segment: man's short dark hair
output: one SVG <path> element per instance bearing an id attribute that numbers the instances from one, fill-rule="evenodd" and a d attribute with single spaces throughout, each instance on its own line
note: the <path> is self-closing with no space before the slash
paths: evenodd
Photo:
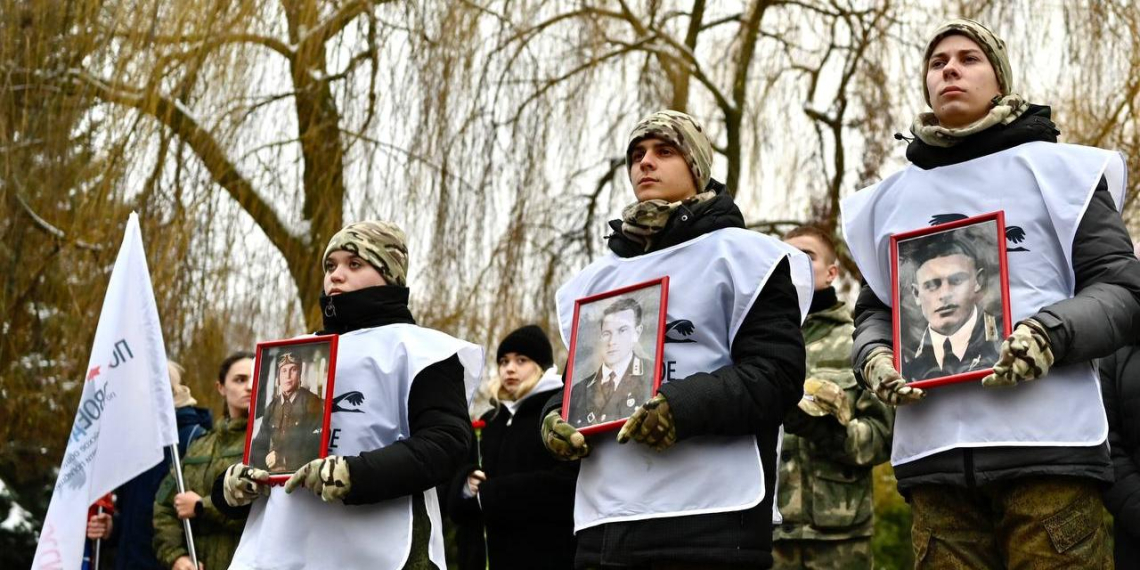
<path id="1" fill-rule="evenodd" d="M 838 258 L 834 241 L 828 233 L 816 226 L 808 225 L 795 227 L 784 235 L 784 240 L 806 236 L 815 238 L 822 242 L 830 254 L 832 263 L 836 262 Z"/>
<path id="2" fill-rule="evenodd" d="M 642 322 L 642 309 L 639 303 L 632 298 L 627 297 L 619 300 L 606 308 L 602 313 L 602 322 L 606 316 L 623 311 L 630 310 L 634 312 L 635 318 L 635 325 L 640 326 Z"/>
<path id="3" fill-rule="evenodd" d="M 976 267 L 980 268 L 979 258 L 973 245 L 958 235 L 963 232 L 957 231 L 949 231 L 921 238 L 910 255 L 911 260 L 915 263 L 916 270 L 931 259 L 959 254 L 963 255 L 974 261 Z"/>

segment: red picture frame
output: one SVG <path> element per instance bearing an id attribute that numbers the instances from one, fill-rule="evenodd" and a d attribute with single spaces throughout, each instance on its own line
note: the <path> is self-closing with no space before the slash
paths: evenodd
<path id="1" fill-rule="evenodd" d="M 313 459 L 327 457 L 339 335 L 322 335 L 261 342 L 256 347 L 251 399 L 243 457 L 243 463 L 270 472 L 268 484 L 281 485 L 299 468 Z M 264 448 L 274 455 L 290 442 L 275 442 L 271 433 L 258 437 L 276 397 L 277 379 L 280 368 L 294 362 L 297 373 L 293 404 L 304 406 L 299 415 L 306 426 L 301 431 L 304 440 L 299 444 L 291 440 L 289 456 L 298 456 L 281 462 L 286 468 L 276 469 L 268 465 L 268 459 L 260 459 L 260 450 Z M 316 454 L 306 453 L 312 448 L 313 432 L 304 433 L 309 426 L 320 425 Z M 316 382 L 320 393 L 315 393 L 300 384 L 302 374 Z M 293 362 L 277 364 L 286 354 L 292 355 Z M 297 396 L 303 397 L 303 404 L 296 400 Z M 317 404 L 313 404 L 313 397 L 321 401 Z M 313 416 L 318 409 L 320 413 L 319 418 Z"/>
<path id="2" fill-rule="evenodd" d="M 953 293 L 944 292 L 943 305 L 931 309 L 922 304 L 933 297 L 919 294 L 918 273 L 921 266 L 915 267 L 915 258 L 932 257 L 926 261 L 962 254 L 962 250 L 948 254 L 936 254 L 940 247 L 942 251 L 965 244 L 972 253 L 976 271 L 974 281 L 981 281 L 980 275 L 986 275 L 982 291 L 974 293 L 975 306 L 981 313 L 975 313 L 975 326 L 981 326 L 985 336 L 979 344 L 971 340 L 964 357 L 969 358 L 969 349 L 979 347 L 979 355 L 970 361 L 973 366 L 944 376 L 930 377 L 929 373 L 917 380 L 908 381 L 908 385 L 922 389 L 978 380 L 991 373 L 1003 340 L 1010 335 L 1012 330 L 1009 289 L 1005 220 L 1003 210 L 891 235 L 890 240 L 890 253 L 892 284 L 892 318 L 895 368 L 908 380 L 915 370 L 925 369 L 917 362 L 923 357 L 928 335 L 932 337 L 936 335 L 929 323 L 916 343 L 913 336 L 914 323 L 904 315 L 920 309 L 924 320 L 928 310 L 942 320 L 952 322 L 961 304 L 953 301 Z M 907 308 L 901 290 L 907 288 L 900 284 L 909 277 L 900 274 L 901 258 L 908 256 L 904 249 L 921 252 L 925 244 L 925 251 L 909 258 L 914 277 L 911 290 L 915 302 L 921 309 Z M 992 305 L 995 292 L 1000 299 L 1000 335 L 995 335 L 997 326 L 990 326 L 996 316 L 984 310 L 987 305 Z M 993 240 L 992 249 L 977 247 L 986 245 L 987 236 Z M 954 361 L 965 366 L 965 359 L 961 360 L 955 354 Z M 977 300 L 988 296 L 992 298 L 986 304 Z M 984 228 L 985 224 L 993 224 L 993 231 Z M 917 240 L 940 240 L 924 244 Z M 975 364 L 991 364 L 984 368 L 977 368 Z M 996 280 L 988 275 L 996 272 Z M 943 366 L 935 360 L 935 366 Z"/>
<path id="3" fill-rule="evenodd" d="M 584 436 L 618 429 L 635 409 L 657 393 L 661 381 L 669 280 L 666 276 L 579 299 L 575 303 L 566 373 L 566 386 L 563 396 L 562 419 L 574 425 Z M 608 370 L 607 357 L 613 358 L 615 367 L 625 366 L 624 371 L 612 393 L 603 397 L 601 371 Z M 582 326 L 599 327 L 595 339 L 589 331 L 583 332 Z M 646 364 L 644 355 L 651 350 L 653 354 L 653 361 Z M 649 310 L 641 305 L 651 300 L 657 305 Z M 607 342 L 606 348 L 601 346 L 601 338 L 618 339 Z M 656 330 L 646 331 L 647 325 L 652 325 Z M 622 355 L 628 345 L 628 356 Z"/>

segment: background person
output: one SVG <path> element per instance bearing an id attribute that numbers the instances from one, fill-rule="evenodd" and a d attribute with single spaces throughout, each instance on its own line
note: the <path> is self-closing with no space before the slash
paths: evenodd
<path id="1" fill-rule="evenodd" d="M 481 417 L 485 424 L 470 465 L 462 469 L 451 483 L 448 503 L 450 517 L 459 525 L 476 525 L 478 544 L 467 544 L 464 550 L 480 548 L 485 527 L 488 566 L 479 561 L 477 569 L 512 570 L 572 568 L 574 555 L 573 512 L 574 486 L 578 471 L 578 462 L 559 462 L 544 450 L 537 428 L 545 402 L 562 387 L 562 381 L 553 365 L 552 348 L 546 334 L 536 325 L 527 325 L 512 332 L 504 338 L 497 351 L 498 372 L 495 407 Z"/>
<path id="2" fill-rule="evenodd" d="M 1099 361 L 1102 393 L 1109 425 L 1109 437 L 1115 481 L 1104 493 L 1104 504 L 1113 515 L 1114 529 L 1114 556 L 1116 569 L 1140 568 L 1140 340 Z M 1140 244 L 1134 252 L 1140 258 Z"/>
<path id="3" fill-rule="evenodd" d="M 244 451 L 251 395 L 251 383 L 254 353 L 242 351 L 233 353 L 223 360 L 218 374 L 216 387 L 224 402 L 224 419 L 215 425 L 214 430 L 190 444 L 182 463 L 186 492 L 177 494 L 177 485 L 173 473 L 167 475 L 160 486 L 154 505 L 154 550 L 160 563 L 173 570 L 194 570 L 187 549 L 182 520 L 191 519 L 198 562 L 208 570 L 228 568 L 242 531 L 244 520 L 227 518 L 215 506 L 210 495 L 214 480 L 230 465 L 241 460 Z"/>
<path id="4" fill-rule="evenodd" d="M 832 284 L 840 273 L 834 244 L 826 233 L 812 226 L 801 226 L 786 233 L 784 241 L 807 254 L 812 261 L 815 289 L 808 315 L 802 327 L 807 356 L 807 377 L 800 405 L 787 414 L 779 464 L 778 508 L 783 520 L 774 530 L 773 555 L 776 569 L 872 569 L 871 538 L 874 530 L 872 466 L 888 460 L 894 411 L 857 383 L 850 365 L 853 325 L 849 307 L 838 299 Z"/>
<path id="5" fill-rule="evenodd" d="M 152 545 L 154 533 L 153 512 L 155 497 L 164 475 L 169 472 L 172 461 L 167 448 L 163 461 L 116 489 L 116 508 L 110 542 L 117 547 L 114 558 L 114 567 L 118 570 L 167 570 L 156 558 Z M 197 407 L 189 388 L 181 383 L 183 369 L 176 362 L 168 361 L 168 374 L 171 386 L 179 439 L 178 448 L 180 456 L 184 456 L 187 448 L 193 441 L 207 433 L 213 425 L 212 414 L 207 408 Z"/>

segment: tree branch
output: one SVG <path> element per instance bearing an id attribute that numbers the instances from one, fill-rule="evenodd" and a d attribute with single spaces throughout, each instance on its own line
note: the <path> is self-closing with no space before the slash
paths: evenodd
<path id="1" fill-rule="evenodd" d="M 96 96 L 105 101 L 135 109 L 155 119 L 175 133 L 192 149 L 217 183 L 249 214 L 270 240 L 283 252 L 298 251 L 304 247 L 303 239 L 293 235 L 272 209 L 257 193 L 250 182 L 239 172 L 215 138 L 206 130 L 178 103 L 158 93 L 146 93 L 133 88 L 105 81 L 81 71 L 72 71 L 68 74 L 80 85 L 91 88 Z"/>
<path id="2" fill-rule="evenodd" d="M 21 207 L 33 222 L 35 226 L 49 235 L 58 240 L 64 242 L 68 241 L 66 232 L 53 225 L 37 214 L 26 201 L 19 192 L 12 192 Z M 82 240 L 74 240 L 74 243 L 78 248 L 90 251 L 100 252 L 104 250 L 103 245 L 92 244 Z"/>
<path id="3" fill-rule="evenodd" d="M 295 55 L 295 50 L 284 42 L 275 38 L 251 33 L 205 34 L 199 34 L 176 36 L 157 35 L 152 37 L 148 34 L 137 32 L 126 32 L 116 31 L 110 33 L 114 37 L 123 38 L 138 42 L 151 42 L 164 45 L 187 44 L 198 44 L 198 48 L 208 46 L 212 48 L 225 45 L 242 44 L 249 44 L 261 46 L 269 49 L 291 61 Z"/>

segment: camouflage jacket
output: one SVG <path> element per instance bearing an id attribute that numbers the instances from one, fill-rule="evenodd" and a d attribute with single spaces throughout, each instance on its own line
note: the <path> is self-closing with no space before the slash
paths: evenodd
<path id="1" fill-rule="evenodd" d="M 214 507 L 211 496 L 214 481 L 232 464 L 241 462 L 244 449 L 247 421 L 243 419 L 232 419 L 218 423 L 211 432 L 192 443 L 182 461 L 186 489 L 200 495 L 204 507 L 202 515 L 191 519 L 198 560 L 208 569 L 228 569 L 245 524 L 245 519 L 229 519 Z M 168 569 L 179 557 L 188 555 L 181 521 L 177 516 L 172 502 L 177 490 L 177 486 L 172 472 L 163 479 L 156 496 L 153 517 L 155 531 L 153 541 L 154 551 L 159 561 Z"/>
<path id="2" fill-rule="evenodd" d="M 833 416 L 813 417 L 794 407 L 786 418 L 779 468 L 778 507 L 784 523 L 775 527 L 774 539 L 820 539 L 833 540 L 871 536 L 873 531 L 872 510 L 872 466 L 888 459 L 894 415 L 892 410 L 856 383 L 850 362 L 854 327 L 850 312 L 844 304 L 840 303 L 828 309 L 809 314 L 802 326 L 807 353 L 807 376 L 834 382 L 845 391 L 854 418 L 845 429 Z"/>

